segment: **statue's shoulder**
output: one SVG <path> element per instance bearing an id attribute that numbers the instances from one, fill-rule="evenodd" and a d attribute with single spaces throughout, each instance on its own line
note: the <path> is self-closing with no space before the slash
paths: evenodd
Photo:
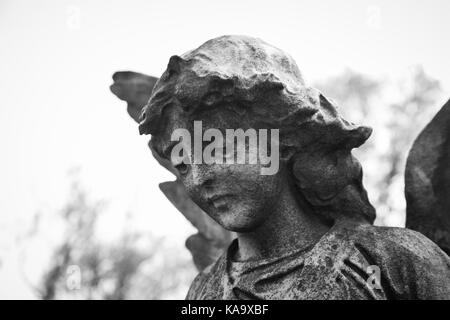
<path id="1" fill-rule="evenodd" d="M 195 278 L 191 284 L 186 297 L 187 300 L 221 299 L 222 291 L 220 283 L 222 282 L 222 278 L 226 275 L 226 252 L 224 252 L 216 261 L 208 266 L 199 273 Z"/>
<path id="2" fill-rule="evenodd" d="M 334 254 L 334 264 L 344 275 L 349 273 L 355 276 L 359 275 L 368 279 L 374 270 L 379 270 L 381 283 L 386 298 L 411 298 L 415 299 L 450 298 L 450 258 L 436 244 L 420 233 L 406 228 L 384 227 L 379 227 L 368 224 L 344 223 L 335 227 L 324 237 L 319 246 L 323 254 Z"/>
<path id="3" fill-rule="evenodd" d="M 348 225 L 339 230 L 338 233 L 342 233 L 347 240 L 357 246 L 369 250 L 382 258 L 389 258 L 390 255 L 400 255 L 395 259 L 401 259 L 401 258 L 418 260 L 418 262 L 424 262 L 424 259 L 431 262 L 435 261 L 437 262 L 448 257 L 437 245 L 421 233 L 407 228 L 374 226 L 369 224 L 361 224 L 357 225 Z"/>

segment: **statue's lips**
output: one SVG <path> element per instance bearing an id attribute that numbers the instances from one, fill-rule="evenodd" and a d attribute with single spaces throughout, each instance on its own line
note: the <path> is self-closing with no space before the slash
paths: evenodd
<path id="1" fill-rule="evenodd" d="M 209 197 L 208 198 L 208 202 L 212 203 L 216 208 L 224 207 L 225 206 L 229 203 L 232 196 L 231 194 L 219 194 L 221 195 L 216 195 Z"/>

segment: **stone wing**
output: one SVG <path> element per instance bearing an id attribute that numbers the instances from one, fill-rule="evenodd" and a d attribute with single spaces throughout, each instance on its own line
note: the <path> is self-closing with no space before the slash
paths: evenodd
<path id="1" fill-rule="evenodd" d="M 419 135 L 412 146 L 407 161 L 405 173 L 405 191 L 407 206 L 406 227 L 421 232 L 440 246 L 450 256 L 450 99 Z"/>
<path id="2" fill-rule="evenodd" d="M 110 90 L 120 99 L 127 102 L 127 113 L 137 122 L 138 122 L 141 111 L 150 98 L 153 88 L 159 78 L 130 71 L 120 71 L 113 74 L 113 79 L 114 83 L 110 86 Z"/>

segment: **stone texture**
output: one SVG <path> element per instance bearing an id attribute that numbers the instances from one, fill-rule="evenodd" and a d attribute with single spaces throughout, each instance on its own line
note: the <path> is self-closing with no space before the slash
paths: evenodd
<path id="1" fill-rule="evenodd" d="M 337 224 L 321 238 L 319 242 L 310 247 L 300 248 L 286 254 L 258 261 L 240 262 L 233 261 L 233 256 L 238 246 L 236 241 L 232 243 L 227 253 L 220 258 L 215 264 L 198 275 L 190 289 L 186 299 L 340 299 L 375 299 L 379 300 L 390 299 L 450 299 L 449 275 L 450 263 L 448 257 L 436 245 L 419 233 L 408 229 L 381 227 L 346 222 Z M 369 285 L 372 274 L 368 266 L 379 266 L 381 276 L 380 287 Z"/>
<path id="2" fill-rule="evenodd" d="M 407 213 L 406 226 L 422 233 L 438 244 L 443 250 L 450 254 L 450 101 L 448 101 L 426 127 L 414 142 L 407 161 L 405 173 L 405 191 L 407 203 Z"/>
<path id="3" fill-rule="evenodd" d="M 147 102 L 150 96 L 154 86 L 158 78 L 130 71 L 121 71 L 113 73 L 113 77 L 114 82 L 110 87 L 110 89 L 118 98 L 127 102 L 127 113 L 136 121 L 138 121 L 142 108 Z"/>
<path id="4" fill-rule="evenodd" d="M 224 36 L 208 41 L 195 50 L 170 58 L 167 69 L 155 86 L 141 116 L 139 128 L 141 134 L 151 134 L 150 148 L 158 161 L 177 176 L 177 181 L 160 184 L 162 191 L 200 232 L 187 240 L 187 246 L 193 254 L 194 261 L 200 270 L 207 266 L 195 279 L 187 295 L 187 299 L 450 299 L 450 258 L 434 243 L 420 233 L 407 229 L 372 226 L 375 214 L 362 183 L 361 164 L 351 155 L 351 150 L 361 145 L 370 135 L 372 129 L 352 124 L 341 117 L 334 103 L 320 92 L 306 85 L 294 60 L 282 51 L 258 39 L 244 36 Z M 278 128 L 280 132 L 280 171 L 272 176 L 260 176 L 261 163 L 240 165 L 232 164 L 171 164 L 167 151 L 171 148 L 170 136 L 175 128 L 185 128 L 192 131 L 193 120 L 201 120 L 207 128 L 217 128 L 222 131 L 229 128 Z M 424 232 L 435 240 L 444 239 L 440 244 L 444 247 L 450 230 L 445 224 L 449 206 L 445 197 L 448 180 L 448 130 L 448 118 L 437 115 L 440 124 L 432 126 L 432 135 L 425 134 L 426 139 L 440 139 L 432 149 L 426 149 L 430 144 L 419 139 L 411 152 L 409 172 L 419 172 L 413 164 L 426 163 L 428 156 L 424 152 L 438 152 L 430 158 L 432 171 L 425 171 L 426 180 L 407 182 L 408 205 L 413 211 L 408 223 L 418 231 L 432 199 L 440 198 L 443 210 L 428 213 L 439 215 Z M 430 199 L 416 193 L 424 186 L 445 188 L 433 191 L 435 195 Z M 373 267 L 379 270 L 379 286 L 373 286 Z M 238 235 L 225 252 L 221 253 L 232 237 L 231 231 Z M 420 211 L 413 210 L 418 202 Z M 438 228 L 435 223 L 444 221 Z"/>
<path id="5" fill-rule="evenodd" d="M 228 231 L 223 228 L 213 220 L 189 198 L 182 183 L 178 180 L 164 182 L 159 185 L 161 190 L 172 204 L 173 204 L 199 232 L 186 239 L 186 246 L 193 256 L 194 263 L 199 271 L 200 271 L 215 261 L 224 251 L 234 237 L 233 233 Z M 138 122 L 142 109 L 148 101 L 151 95 L 154 86 L 158 78 L 140 73 L 129 71 L 121 71 L 114 73 L 113 78 L 114 83 L 109 88 L 118 98 L 127 102 L 127 111 L 129 115 L 134 121 Z M 161 157 L 151 149 L 153 155 L 160 165 L 176 175 L 175 170 L 169 161 Z"/>

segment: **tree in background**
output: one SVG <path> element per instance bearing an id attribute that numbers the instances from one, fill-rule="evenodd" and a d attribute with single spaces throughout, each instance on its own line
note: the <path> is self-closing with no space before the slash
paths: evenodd
<path id="1" fill-rule="evenodd" d="M 365 183 L 371 200 L 377 210 L 377 218 L 376 223 L 380 225 L 403 225 L 405 213 L 404 190 L 404 171 L 407 154 L 415 138 L 434 115 L 440 106 L 439 101 L 441 90 L 439 82 L 429 77 L 421 67 L 413 67 L 408 78 L 396 85 L 385 81 L 377 80 L 351 70 L 347 70 L 335 77 L 315 85 L 327 95 L 335 99 L 346 119 L 350 119 L 354 122 L 372 126 L 375 130 L 371 139 L 354 153 L 361 160 L 365 176 Z"/>
<path id="2" fill-rule="evenodd" d="M 40 284 L 34 287 L 39 297 L 43 299 L 63 299 L 67 298 L 98 299 L 158 299 L 174 297 L 183 298 L 189 284 L 194 274 L 194 268 L 188 256 L 184 257 L 178 253 L 180 249 L 171 247 L 164 239 L 130 232 L 125 232 L 114 244 L 106 244 L 99 241 L 96 235 L 96 228 L 103 209 L 103 203 L 90 201 L 84 190 L 80 186 L 76 181 L 72 184 L 70 200 L 58 214 L 63 222 L 64 231 L 62 240 L 55 250 Z"/>

